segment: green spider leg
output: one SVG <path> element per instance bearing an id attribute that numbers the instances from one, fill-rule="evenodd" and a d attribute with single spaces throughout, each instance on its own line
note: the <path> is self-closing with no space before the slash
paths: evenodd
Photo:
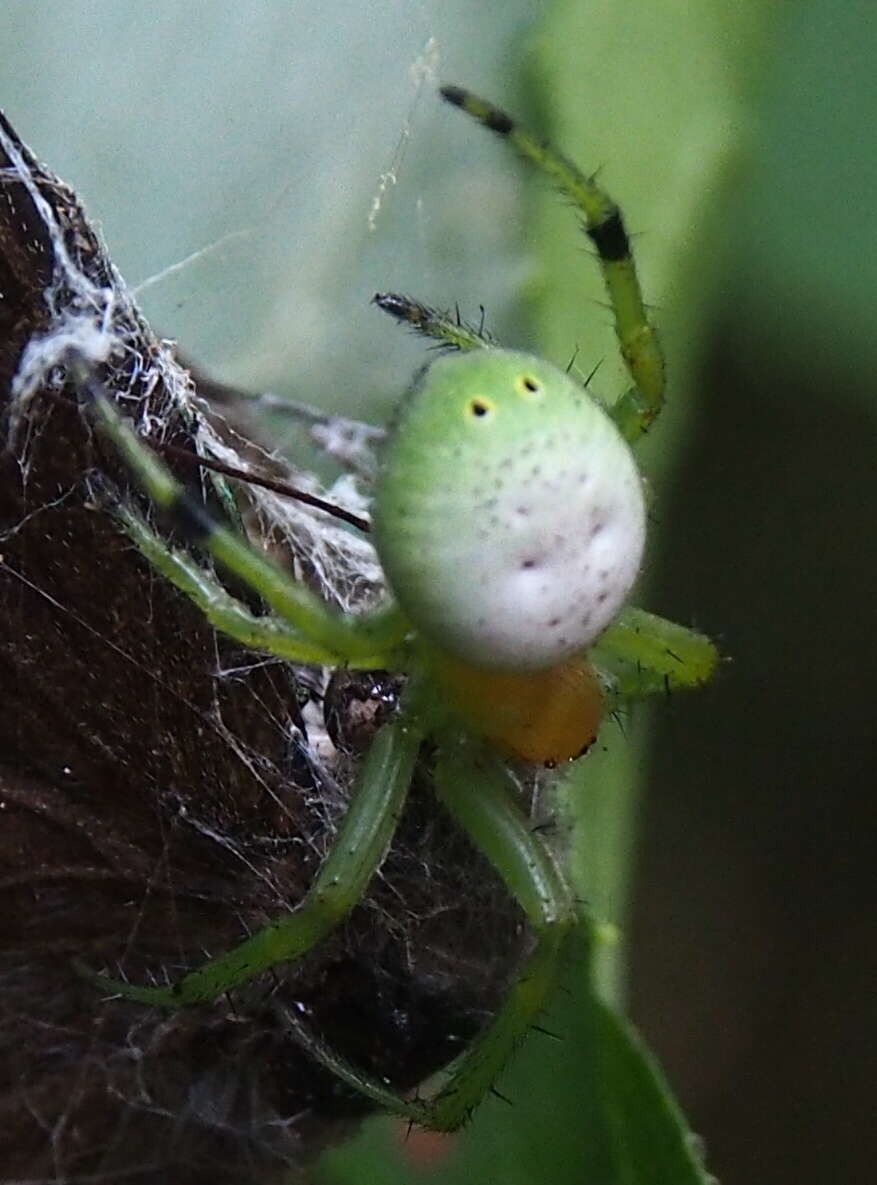
<path id="1" fill-rule="evenodd" d="M 225 590 L 219 581 L 180 550 L 169 548 L 136 512 L 121 505 L 116 511 L 128 534 L 156 570 L 187 595 L 217 629 L 244 644 L 292 661 L 307 663 L 344 664 L 361 669 L 405 669 L 401 649 L 409 627 L 395 603 L 390 602 L 367 613 L 352 615 L 333 610 L 308 588 L 295 581 L 233 531 L 215 521 L 123 419 L 81 359 L 68 363 L 79 388 L 88 395 L 98 427 L 111 440 L 150 499 L 189 537 L 206 548 L 222 568 L 259 593 L 274 614 L 255 615 Z"/>
<path id="2" fill-rule="evenodd" d="M 348 916 L 365 892 L 366 887 L 383 860 L 401 816 L 423 734 L 410 719 L 403 706 L 398 718 L 378 731 L 360 769 L 354 792 L 333 846 L 305 897 L 294 909 L 279 916 L 229 952 L 203 964 L 170 986 L 135 985 L 93 972 L 77 963 L 78 969 L 102 989 L 126 999 L 172 1009 L 210 1002 L 281 962 L 296 960 L 311 950 Z"/>
<path id="3" fill-rule="evenodd" d="M 657 332 L 649 320 L 621 211 L 609 195 L 562 153 L 519 126 L 506 112 L 459 86 L 442 86 L 441 95 L 490 130 L 507 138 L 516 151 L 544 174 L 581 215 L 585 232 L 594 244 L 612 310 L 621 353 L 634 383 L 608 410 L 625 438 L 631 442 L 646 432 L 661 411 L 665 397 L 665 363 Z M 375 301 L 383 310 L 424 335 L 457 349 L 489 348 L 497 343 L 483 331 L 408 297 L 391 293 L 376 295 Z"/>
<path id="4" fill-rule="evenodd" d="M 588 653 L 596 667 L 607 676 L 615 696 L 629 701 L 657 694 L 696 688 L 706 683 L 714 675 L 718 660 L 718 650 L 709 638 L 683 626 L 629 605 L 619 615 Z"/>
<path id="5" fill-rule="evenodd" d="M 564 939 L 577 922 L 572 895 L 550 849 L 514 801 L 514 784 L 506 766 L 494 753 L 483 748 L 478 756 L 456 746 L 441 757 L 435 775 L 437 793 L 454 817 L 486 855 L 525 914 L 537 942 L 494 1019 L 455 1064 L 445 1085 L 431 1103 L 430 1124 L 444 1131 L 459 1126 L 486 1093 L 544 1007 L 557 977 L 558 961 Z"/>
<path id="6" fill-rule="evenodd" d="M 437 341 L 443 345 L 462 351 L 494 347 L 497 343 L 484 328 L 483 322 L 477 327 L 463 319 L 457 310 L 454 316 L 410 297 L 396 293 L 377 293 L 372 300 L 374 304 L 416 333 Z"/>
<path id="7" fill-rule="evenodd" d="M 608 411 L 626 439 L 631 442 L 647 431 L 662 408 L 665 396 L 665 362 L 656 331 L 648 317 L 628 237 L 619 208 L 607 193 L 559 151 L 522 128 L 504 111 L 461 87 L 446 86 L 441 88 L 442 98 L 461 109 L 488 129 L 506 138 L 516 151 L 540 170 L 580 213 L 585 231 L 595 248 L 612 310 L 620 350 L 635 385 L 622 395 Z"/>

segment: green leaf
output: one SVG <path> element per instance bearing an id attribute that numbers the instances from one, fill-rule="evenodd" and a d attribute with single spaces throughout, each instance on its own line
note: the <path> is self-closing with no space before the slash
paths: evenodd
<path id="1" fill-rule="evenodd" d="M 606 1144 L 610 1148 L 612 1176 L 607 1179 L 619 1185 L 680 1185 L 687 1182 L 704 1184 L 713 1180 L 703 1168 L 697 1138 L 688 1132 L 684 1118 L 669 1090 L 657 1063 L 630 1024 L 594 996 L 593 1002 L 598 1063 L 601 1071 L 599 1080 Z"/>
<path id="2" fill-rule="evenodd" d="M 782 51 L 774 55 L 762 89 L 762 116 L 753 143 L 752 166 L 740 195 L 735 249 L 730 258 L 728 313 L 759 354 L 759 363 L 815 390 L 822 385 L 832 399 L 862 400 L 872 407 L 877 369 L 877 338 L 873 330 L 874 293 L 877 288 L 877 158 L 872 131 L 877 114 L 877 27 L 873 5 L 865 0 L 838 5 L 829 0 L 807 0 L 784 11 L 781 32 Z"/>

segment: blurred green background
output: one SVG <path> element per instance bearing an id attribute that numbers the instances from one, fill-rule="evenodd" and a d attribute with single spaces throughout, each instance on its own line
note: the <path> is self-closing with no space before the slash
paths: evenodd
<path id="1" fill-rule="evenodd" d="M 873 520 L 877 262 L 877 20 L 866 0 L 684 4 L 670 0 L 510 0 L 497 4 L 250 0 L 235 6 L 29 1 L 5 9 L 1 102 L 17 130 L 85 199 L 129 283 L 142 284 L 146 315 L 216 377 L 382 421 L 424 352 L 368 305 L 375 290 L 400 289 L 476 318 L 481 304 L 496 335 L 597 374 L 597 390 L 612 398 L 623 386 L 596 274 L 568 212 L 497 143 L 436 100 L 437 80 L 465 83 L 520 114 L 600 176 L 622 205 L 670 359 L 670 405 L 643 452 L 655 492 L 653 537 L 640 601 L 717 636 L 728 659 L 714 688 L 628 721 L 584 767 L 576 794 L 578 879 L 596 913 L 624 935 L 601 965 L 601 985 L 613 999 L 625 996 L 723 1182 L 870 1181 L 876 1152 L 872 1111 L 874 1014 L 872 784 L 876 745 L 869 672 L 875 667 Z M 637 1182 L 645 1177 L 601 1176 L 583 1113 L 589 1073 L 574 967 L 549 1022 L 563 1041 L 531 1040 L 501 1085 L 514 1107 L 489 1099 L 469 1130 L 451 1141 L 402 1137 L 393 1124 L 373 1122 L 353 1146 L 329 1154 L 318 1172 L 321 1184 Z M 274 425 L 276 443 L 293 449 L 294 428 Z"/>

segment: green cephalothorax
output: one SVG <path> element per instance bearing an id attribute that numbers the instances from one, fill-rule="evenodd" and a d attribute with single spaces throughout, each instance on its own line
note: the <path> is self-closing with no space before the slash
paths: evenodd
<path id="1" fill-rule="evenodd" d="M 641 563 L 645 524 L 642 484 L 628 445 L 649 428 L 664 404 L 664 368 L 659 339 L 649 319 L 620 212 L 608 195 L 561 154 L 518 127 L 508 115 L 459 87 L 447 87 L 444 97 L 509 142 L 569 199 L 599 256 L 619 343 L 633 386 L 607 411 L 565 372 L 538 358 L 497 348 L 488 334 L 456 317 L 395 293 L 378 295 L 377 304 L 396 318 L 454 350 L 423 371 L 402 403 L 385 448 L 373 502 L 373 537 L 392 597 L 366 611 L 341 613 L 231 527 L 216 523 L 124 419 L 89 366 L 73 357 L 67 367 L 93 418 L 152 500 L 200 546 L 197 554 L 168 543 L 121 493 L 115 507 L 119 523 L 152 567 L 190 599 L 217 630 L 278 662 L 398 672 L 399 694 L 378 718 L 335 840 L 304 895 L 227 951 L 205 960 L 201 950 L 170 952 L 169 965 L 151 984 L 133 984 L 121 978 L 82 972 L 125 999 L 168 1009 L 206 1005 L 247 984 L 258 995 L 264 971 L 305 958 L 360 904 L 392 841 L 419 758 L 441 802 L 487 858 L 523 910 L 533 936 L 532 950 L 501 1006 L 450 1068 L 445 1084 L 429 1099 L 400 1098 L 386 1081 L 350 1064 L 292 1011 L 282 1013 L 303 1047 L 335 1077 L 385 1109 L 437 1130 L 454 1130 L 465 1121 L 538 1015 L 554 980 L 563 939 L 577 920 L 573 896 L 550 840 L 534 825 L 521 795 L 521 763 L 550 764 L 578 756 L 593 740 L 609 706 L 705 682 L 718 658 L 709 638 L 624 605 Z M 203 561 L 209 553 L 221 575 Z"/>
<path id="2" fill-rule="evenodd" d="M 643 488 L 630 449 L 603 408 L 561 369 L 530 355 L 506 350 L 487 349 L 442 357 L 422 372 L 403 404 L 385 452 L 375 493 L 373 516 L 375 540 L 388 581 L 402 609 L 421 633 L 441 647 L 485 669 L 543 670 L 590 645 L 618 614 L 639 571 L 645 534 Z"/>

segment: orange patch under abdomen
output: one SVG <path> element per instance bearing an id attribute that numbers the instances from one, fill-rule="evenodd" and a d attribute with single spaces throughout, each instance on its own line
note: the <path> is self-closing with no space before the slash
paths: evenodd
<path id="1" fill-rule="evenodd" d="M 449 656 L 436 654 L 434 660 L 436 675 L 449 692 L 457 712 L 471 728 L 516 757 L 535 763 L 552 763 L 579 757 L 594 740 L 603 714 L 603 702 L 598 679 L 586 658 L 576 656 L 548 670 L 519 673 L 475 668 Z"/>

